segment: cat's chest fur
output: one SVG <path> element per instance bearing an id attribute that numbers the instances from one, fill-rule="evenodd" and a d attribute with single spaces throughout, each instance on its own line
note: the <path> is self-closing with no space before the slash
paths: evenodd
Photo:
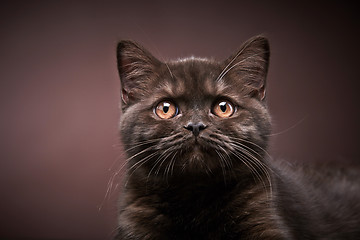
<path id="1" fill-rule="evenodd" d="M 121 215 L 131 217 L 120 221 L 124 222 L 128 221 L 127 228 L 130 234 L 134 234 L 134 239 L 279 239 L 287 234 L 279 226 L 278 222 L 270 197 L 269 192 L 265 191 L 263 184 L 257 184 L 252 181 L 228 182 L 227 184 L 215 182 L 209 179 L 203 182 L 185 181 L 182 183 L 168 183 L 175 185 L 153 186 L 145 186 L 128 189 L 127 197 L 123 203 L 125 206 Z M 130 228 L 134 228 L 133 232 Z"/>

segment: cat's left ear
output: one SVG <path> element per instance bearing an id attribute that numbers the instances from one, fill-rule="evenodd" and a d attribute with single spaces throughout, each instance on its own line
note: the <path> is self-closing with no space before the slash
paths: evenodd
<path id="1" fill-rule="evenodd" d="M 117 50 L 117 57 L 118 69 L 120 77 L 121 83 L 121 96 L 124 107 L 139 100 L 143 96 L 149 93 L 149 89 L 148 84 L 150 80 L 154 75 L 157 67 L 162 63 L 151 55 L 152 54 L 142 47 L 133 41 L 125 40 L 118 43 Z"/>
<path id="2" fill-rule="evenodd" d="M 256 97 L 260 100 L 265 100 L 266 84 L 266 78 L 268 69 L 270 53 L 269 43 L 267 39 L 263 36 L 255 36 L 244 43 L 238 52 L 225 61 L 225 66 L 224 70 L 229 72 L 231 74 L 236 74 L 235 78 L 239 79 L 246 89 L 247 93 L 252 97 Z"/>

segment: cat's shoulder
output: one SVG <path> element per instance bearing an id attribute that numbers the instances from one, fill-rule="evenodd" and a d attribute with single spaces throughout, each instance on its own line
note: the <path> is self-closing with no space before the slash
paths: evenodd
<path id="1" fill-rule="evenodd" d="M 281 172 L 296 176 L 318 177 L 331 176 L 335 178 L 340 177 L 346 176 L 350 178 L 359 178 L 360 166 L 360 161 L 342 160 L 344 161 L 330 159 L 330 160 L 305 161 L 291 160 L 277 159 L 273 158 L 270 162 L 271 169 L 277 172 Z"/>
<path id="2" fill-rule="evenodd" d="M 303 162 L 279 160 L 274 160 L 271 165 L 273 173 L 278 181 L 287 184 L 291 183 L 294 187 L 296 185 L 309 191 L 325 193 L 330 194 L 337 194 L 344 193 L 347 195 L 355 195 L 360 199 L 360 161 L 331 161 L 333 160 L 325 161 L 303 161 Z"/>

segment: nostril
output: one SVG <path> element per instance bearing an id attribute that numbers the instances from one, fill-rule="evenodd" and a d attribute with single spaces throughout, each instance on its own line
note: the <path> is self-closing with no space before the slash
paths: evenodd
<path id="1" fill-rule="evenodd" d="M 199 130 L 204 130 L 206 127 L 204 124 L 200 123 L 199 128 Z"/>
<path id="2" fill-rule="evenodd" d="M 186 129 L 192 131 L 193 129 L 193 125 L 191 124 L 189 124 L 183 127 Z"/>
<path id="3" fill-rule="evenodd" d="M 197 123 L 193 123 L 191 122 L 189 123 L 185 126 L 183 127 L 186 129 L 193 132 L 194 135 L 197 136 L 199 135 L 200 131 L 204 130 L 207 126 L 202 123 L 203 122 Z"/>

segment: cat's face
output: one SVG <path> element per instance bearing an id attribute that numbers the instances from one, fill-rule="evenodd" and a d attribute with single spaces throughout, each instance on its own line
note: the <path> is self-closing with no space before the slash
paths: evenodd
<path id="1" fill-rule="evenodd" d="M 128 154 L 128 166 L 131 171 L 144 170 L 150 175 L 172 175 L 187 172 L 199 174 L 213 174 L 219 171 L 223 173 L 239 167 L 247 167 L 263 157 L 267 142 L 267 137 L 270 132 L 270 119 L 265 104 L 265 81 L 268 63 L 269 52 L 267 40 L 261 36 L 250 40 L 244 44 L 240 51 L 223 62 L 192 58 L 166 63 L 162 63 L 141 47 L 131 42 L 125 41 L 120 43 L 118 47 L 118 63 L 122 87 L 122 114 L 120 128 L 123 143 Z"/>

